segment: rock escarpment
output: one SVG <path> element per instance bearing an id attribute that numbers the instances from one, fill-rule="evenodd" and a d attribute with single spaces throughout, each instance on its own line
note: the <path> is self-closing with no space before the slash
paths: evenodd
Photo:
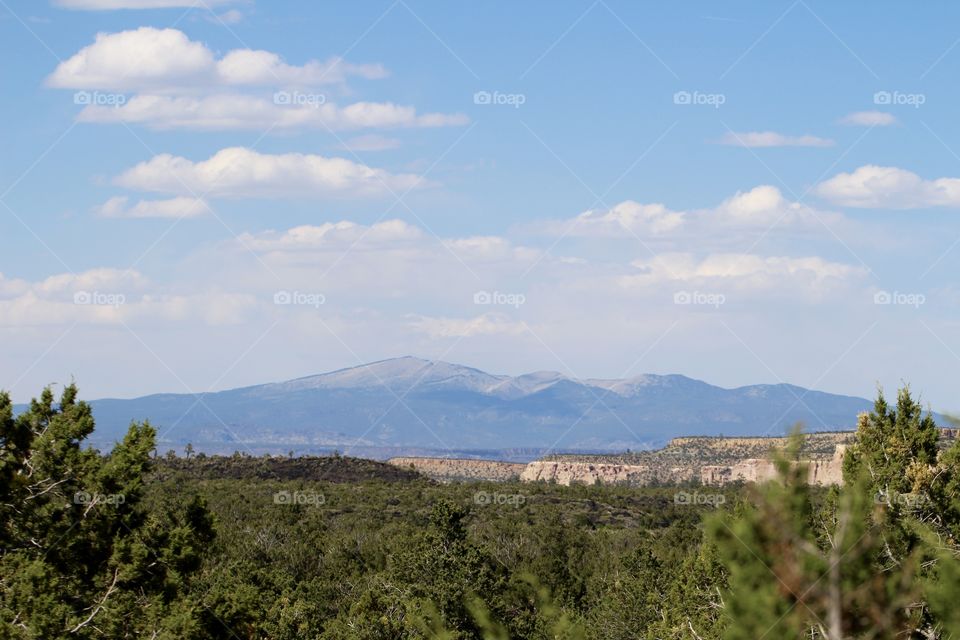
<path id="1" fill-rule="evenodd" d="M 731 482 L 764 482 L 775 478 L 777 474 L 774 462 L 768 459 L 747 459 L 732 465 L 714 465 L 702 467 L 700 478 L 702 484 L 721 486 Z M 845 449 L 845 445 L 838 445 L 833 457 L 829 459 L 817 459 L 805 461 L 807 467 L 808 483 L 814 485 L 839 485 L 843 483 L 842 472 L 842 462 Z"/>
<path id="2" fill-rule="evenodd" d="M 681 467 L 661 468 L 651 466 L 608 463 L 598 463 L 571 461 L 535 461 L 527 464 L 520 477 L 523 482 L 554 482 L 561 485 L 582 484 L 623 484 L 635 486 L 644 486 L 654 484 L 670 484 L 690 481 L 694 476 L 693 469 Z"/>
<path id="3" fill-rule="evenodd" d="M 579 484 L 601 484 L 634 486 L 665 485 L 697 481 L 706 486 L 720 486 L 733 482 L 762 482 L 775 478 L 777 474 L 770 452 L 788 444 L 784 438 L 729 438 L 693 437 L 673 439 L 664 449 L 612 455 L 557 455 L 523 464 L 471 459 L 449 459 L 414 457 L 398 457 L 388 461 L 393 465 L 413 470 L 440 481 L 505 481 L 518 479 L 524 482 L 546 482 L 564 485 Z M 852 441 L 853 433 L 811 433 L 805 440 L 801 455 L 808 467 L 809 483 L 817 485 L 842 484 L 842 461 L 845 448 Z"/>

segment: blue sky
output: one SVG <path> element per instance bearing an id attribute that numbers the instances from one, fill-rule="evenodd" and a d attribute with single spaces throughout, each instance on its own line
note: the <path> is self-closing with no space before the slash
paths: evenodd
<path id="1" fill-rule="evenodd" d="M 0 109 L 0 330 L 5 344 L 0 383 L 22 401 L 46 384 L 76 379 L 87 397 L 218 389 L 298 376 L 404 354 L 444 359 L 507 374 L 552 368 L 580 378 L 678 372 L 724 386 L 783 381 L 828 391 L 862 395 L 908 382 L 937 410 L 959 409 L 952 374 L 959 364 L 957 265 L 960 260 L 960 132 L 956 124 L 959 7 L 950 3 L 874 3 L 868 11 L 851 3 L 802 2 L 560 3 L 282 2 L 163 0 L 66 0 L 50 3 L 1 0 L 0 42 L 5 58 Z"/>

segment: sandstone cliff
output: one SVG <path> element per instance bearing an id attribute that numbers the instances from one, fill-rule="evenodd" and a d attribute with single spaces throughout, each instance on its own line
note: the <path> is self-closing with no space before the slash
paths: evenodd
<path id="1" fill-rule="evenodd" d="M 775 478 L 777 473 L 774 463 L 768 459 L 747 459 L 732 465 L 720 466 L 714 465 L 702 467 L 700 478 L 702 484 L 722 486 L 730 482 L 742 481 L 747 482 L 764 482 Z M 819 459 L 806 461 L 808 478 L 808 483 L 815 485 L 825 485 L 842 484 L 842 464 L 845 445 L 838 445 L 833 457 L 827 460 Z"/>
<path id="2" fill-rule="evenodd" d="M 577 484 L 620 484 L 634 486 L 645 486 L 653 484 L 674 484 L 697 480 L 704 485 L 720 486 L 732 482 L 763 482 L 776 477 L 776 469 L 770 458 L 771 451 L 788 444 L 785 438 L 742 438 L 687 437 L 673 439 L 664 449 L 608 455 L 554 455 L 524 465 L 486 460 L 395 457 L 388 462 L 394 465 L 415 470 L 440 481 L 482 480 L 503 481 L 519 478 L 522 482 L 551 482 L 564 485 Z M 842 461 L 845 450 L 855 437 L 852 432 L 808 434 L 800 454 L 808 467 L 808 480 L 812 485 L 842 484 Z M 957 430 L 943 430 L 941 446 L 950 445 L 957 436 Z"/>
<path id="3" fill-rule="evenodd" d="M 659 483 L 668 484 L 688 481 L 694 477 L 693 469 L 680 467 L 665 469 L 649 466 L 606 463 L 597 463 L 553 461 L 535 461 L 528 464 L 520 476 L 522 482 L 554 482 L 561 485 L 582 484 L 624 484 L 636 486 L 642 486 Z"/>

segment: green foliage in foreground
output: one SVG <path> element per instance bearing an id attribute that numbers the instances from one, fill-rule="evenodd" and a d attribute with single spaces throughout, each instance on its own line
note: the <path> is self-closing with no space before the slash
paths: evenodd
<path id="1" fill-rule="evenodd" d="M 142 504 L 155 434 L 149 425 L 135 425 L 106 458 L 79 445 L 95 428 L 89 405 L 76 401 L 77 389 L 70 385 L 56 404 L 49 389 L 32 402 L 28 411 L 14 419 L 9 398 L 0 394 L 0 629 L 3 637 L 30 638 L 120 638 L 154 634 L 158 638 L 190 637 L 200 626 L 200 606 L 195 587 L 205 550 L 214 537 L 211 518 L 200 497 L 149 509 Z"/>
<path id="2" fill-rule="evenodd" d="M 683 488 L 568 487 L 513 483 L 440 485 L 365 461 L 191 456 L 191 460 L 155 458 L 153 429 L 136 423 L 108 457 L 80 447 L 94 427 L 89 409 L 69 386 L 57 404 L 48 390 L 16 419 L 8 398 L 0 394 L 0 638 L 237 638 L 360 640 L 415 638 L 505 640 L 509 638 L 581 640 L 767 638 L 960 638 L 960 564 L 957 560 L 959 446 L 938 453 L 936 427 L 905 391 L 892 408 L 880 397 L 873 413 L 860 419 L 857 441 L 847 457 L 844 489 L 808 487 L 794 447 L 780 459 L 781 480 L 761 487 Z M 679 489 L 706 499 L 675 501 Z"/>

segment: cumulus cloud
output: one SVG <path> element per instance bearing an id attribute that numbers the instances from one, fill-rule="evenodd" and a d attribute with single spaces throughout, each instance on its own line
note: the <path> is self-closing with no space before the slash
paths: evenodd
<path id="1" fill-rule="evenodd" d="M 124 372 L 149 357 L 131 330 L 174 367 L 195 371 L 196 353 L 219 353 L 232 363 L 239 349 L 264 341 L 244 363 L 248 383 L 291 376 L 315 366 L 317 352 L 339 353 L 345 343 L 369 360 L 398 352 L 441 354 L 447 340 L 478 354 L 511 352 L 519 366 L 546 357 L 544 343 L 573 361 L 567 346 L 588 358 L 618 350 L 637 355 L 677 325 L 664 348 L 686 345 L 694 351 L 715 345 L 716 334 L 701 322 L 715 310 L 739 332 L 738 317 L 750 317 L 743 334 L 754 344 L 757 328 L 777 312 L 789 318 L 784 330 L 801 332 L 812 316 L 808 304 L 830 296 L 832 313 L 842 322 L 858 299 L 873 300 L 859 269 L 804 253 L 762 255 L 691 250 L 638 261 L 636 252 L 625 255 L 610 250 L 616 239 L 597 238 L 592 255 L 556 257 L 547 254 L 527 273 L 538 248 L 520 246 L 500 235 L 437 238 L 427 229 L 398 219 L 366 224 L 336 219 L 326 222 L 258 231 L 193 250 L 178 266 L 142 274 L 115 269 L 58 275 L 34 282 L 0 276 L 0 324 L 19 346 L 5 362 L 14 379 L 68 327 L 74 332 L 57 347 L 28 385 L 42 384 L 59 370 L 74 371 L 88 381 L 89 371 L 67 368 L 69 362 L 98 362 L 105 357 Z M 720 310 L 672 305 L 677 291 L 725 294 L 727 306 Z M 110 297 L 89 298 L 89 305 L 73 302 L 79 292 L 125 295 L 124 304 L 110 304 Z M 132 393 L 154 392 L 169 384 L 154 373 Z M 276 304 L 278 291 L 297 292 L 307 303 Z M 450 359 L 471 361 L 459 350 L 446 356 Z M 223 373 L 214 364 L 207 385 Z M 293 343 L 313 345 L 309 350 L 289 350 Z M 321 294 L 325 299 L 321 306 L 308 302 Z M 481 290 L 492 295 L 477 302 Z M 666 360 L 658 369 L 675 366 Z M 525 301 L 514 303 L 521 291 Z"/>
<path id="2" fill-rule="evenodd" d="M 139 271 L 110 268 L 97 268 L 77 273 L 60 273 L 35 282 L 5 279 L 0 273 L 0 326 L 14 327 L 33 326 L 51 326 L 77 323 L 101 325 L 115 325 L 137 321 L 158 322 L 200 321 L 209 325 L 235 324 L 242 321 L 244 312 L 256 307 L 257 297 L 247 292 L 225 292 L 212 288 L 202 291 L 165 292 L 159 289 L 149 290 L 155 285 Z"/>
<path id="3" fill-rule="evenodd" d="M 796 257 L 782 256 L 764 256 L 740 253 L 724 253 L 712 254 L 701 257 L 691 253 L 669 253 L 646 260 L 639 260 L 632 263 L 639 273 L 622 276 L 620 283 L 626 287 L 647 287 L 668 282 L 713 286 L 724 288 L 732 287 L 738 290 L 767 290 L 775 288 L 784 293 L 820 294 L 832 287 L 862 278 L 867 274 L 865 269 L 841 263 L 831 262 L 817 256 Z"/>
<path id="4" fill-rule="evenodd" d="M 469 119 L 465 115 L 432 113 L 418 114 L 415 108 L 391 103 L 359 102 L 342 107 L 321 100 L 322 96 L 318 94 L 317 99 L 296 103 L 270 98 L 231 93 L 208 96 L 173 96 L 144 94 L 134 96 L 117 106 L 91 104 L 86 106 L 77 118 L 82 122 L 103 123 L 136 123 L 160 129 L 228 130 L 234 129 L 277 130 L 309 128 L 343 130 L 354 130 L 364 128 L 395 128 L 455 126 L 468 123 Z M 286 92 L 291 98 L 299 94 Z"/>
<path id="5" fill-rule="evenodd" d="M 909 209 L 931 207 L 951 207 L 960 206 L 960 178 L 942 178 L 927 180 L 912 172 L 900 168 L 865 165 L 850 173 L 841 173 L 815 187 L 817 194 L 837 204 L 844 206 L 866 208 Z"/>
<path id="6" fill-rule="evenodd" d="M 629 200 L 620 203 L 607 210 L 590 210 L 580 214 L 571 223 L 572 232 L 587 235 L 614 236 L 635 233 L 659 234 L 674 230 L 684 223 L 684 213 L 670 210 L 662 204 L 643 204 Z"/>
<path id="7" fill-rule="evenodd" d="M 316 251 L 331 249 L 338 250 L 363 241 L 365 248 L 376 246 L 394 246 L 422 239 L 424 235 L 420 229 L 401 220 L 394 219 L 376 223 L 368 226 L 348 221 L 343 221 L 318 225 L 302 225 L 283 232 L 269 231 L 256 234 L 245 233 L 238 237 L 244 246 L 260 252 L 270 252 L 287 251 L 293 252 Z"/>
<path id="8" fill-rule="evenodd" d="M 183 196 L 162 200 L 142 200 L 129 207 L 129 198 L 125 196 L 115 196 L 94 209 L 100 217 L 121 218 L 188 218 L 200 216 L 208 213 L 209 207 L 203 199 Z"/>
<path id="9" fill-rule="evenodd" d="M 631 238 L 637 236 L 648 238 L 688 238 L 716 233 L 718 227 L 767 228 L 775 224 L 784 227 L 818 226 L 820 222 L 837 222 L 840 218 L 837 213 L 815 210 L 810 206 L 787 199 L 777 187 L 770 185 L 760 185 L 747 191 L 739 191 L 716 206 L 688 211 L 675 211 L 660 203 L 644 204 L 630 200 L 618 204 L 607 210 L 590 210 L 570 219 L 549 221 L 523 226 L 522 230 L 553 236 L 605 238 Z"/>
<path id="10" fill-rule="evenodd" d="M 145 277 L 139 271 L 110 268 L 99 268 L 77 273 L 67 273 L 51 276 L 41 281 L 32 287 L 33 292 L 46 296 L 57 296 L 64 293 L 72 294 L 81 291 L 89 291 L 128 292 L 141 289 L 147 282 Z"/>
<path id="11" fill-rule="evenodd" d="M 195 162 L 186 158 L 165 154 L 158 155 L 129 169 L 115 179 L 117 185 L 134 190 L 167 193 L 185 196 L 204 195 L 214 198 L 255 197 L 372 197 L 400 193 L 424 185 L 421 177 L 411 174 L 395 174 L 345 159 L 298 153 L 278 154 L 263 154 L 240 146 L 221 150 L 207 160 Z"/>
<path id="12" fill-rule="evenodd" d="M 158 129 L 225 130 L 235 129 L 280 130 L 303 128 L 350 130 L 365 128 L 436 127 L 463 125 L 470 120 L 463 114 L 420 113 L 412 106 L 383 102 L 360 101 L 343 105 L 334 104 L 330 91 L 322 88 L 345 83 L 351 76 L 375 81 L 388 75 L 381 64 L 354 64 L 336 56 L 325 61 L 311 60 L 301 65 L 291 65 L 275 52 L 250 49 L 234 49 L 219 57 L 202 42 L 194 41 L 178 29 L 143 27 L 134 30 L 98 34 L 93 42 L 59 65 L 47 79 L 47 86 L 82 90 L 89 94 L 77 119 L 82 122 L 140 124 Z M 116 92 L 101 100 L 94 99 L 98 92 Z"/>
<path id="13" fill-rule="evenodd" d="M 774 224 L 787 227 L 817 226 L 822 222 L 839 222 L 840 215 L 830 212 L 817 210 L 803 203 L 789 200 L 777 187 L 770 185 L 761 185 L 744 192 L 739 191 L 713 209 L 698 211 L 699 220 L 731 226 L 752 227 L 768 227 Z"/>
<path id="14" fill-rule="evenodd" d="M 877 126 L 890 126 L 897 123 L 896 117 L 890 113 L 878 111 L 862 111 L 849 114 L 839 120 L 840 124 L 855 126 L 866 126 L 870 127 Z"/>
<path id="15" fill-rule="evenodd" d="M 835 144 L 833 140 L 810 135 L 792 136 L 770 131 L 763 132 L 729 132 L 718 140 L 718 144 L 754 148 L 785 147 L 829 147 Z"/>
<path id="16" fill-rule="evenodd" d="M 336 56 L 324 62 L 312 60 L 301 66 L 289 65 L 276 53 L 261 50 L 239 49 L 230 51 L 218 60 L 213 52 L 203 43 L 191 40 L 180 30 L 168 28 L 141 27 L 135 30 L 97 34 L 94 43 L 83 48 L 70 58 L 60 63 L 47 80 L 48 85 L 61 88 L 127 91 L 148 90 L 154 92 L 164 89 L 168 91 L 209 89 L 213 87 L 250 85 L 309 86 L 342 82 L 350 75 L 371 79 L 383 78 L 387 73 L 380 64 L 351 64 Z"/>
<path id="17" fill-rule="evenodd" d="M 542 251 L 529 247 L 517 246 L 505 238 L 497 236 L 473 236 L 445 240 L 444 244 L 455 254 L 464 259 L 480 262 L 501 261 L 509 261 L 516 260 L 522 262 L 527 262 L 535 260 L 541 255 Z"/>
<path id="18" fill-rule="evenodd" d="M 573 291 L 602 292 L 611 304 L 623 303 L 636 289 L 669 291 L 679 285 L 695 287 L 712 283 L 743 292 L 766 292 L 775 288 L 787 295 L 793 291 L 807 298 L 864 278 L 864 268 L 811 256 L 764 255 L 732 252 L 701 253 L 692 251 L 663 253 L 644 260 L 597 260 L 561 258 L 546 254 L 539 248 L 516 244 L 506 237 L 494 236 L 438 238 L 423 229 L 400 220 L 389 220 L 370 225 L 344 221 L 242 235 L 237 239 L 234 254 L 241 259 L 250 259 L 250 250 L 260 254 L 276 273 L 290 280 L 289 288 L 316 285 L 316 273 L 328 273 L 325 267 L 336 266 L 336 277 L 324 285 L 338 291 L 331 299 L 372 295 L 386 299 L 400 292 L 405 296 L 415 296 L 428 306 L 470 304 L 477 290 L 516 292 L 530 265 L 536 263 L 535 299 L 574 300 Z M 472 325 L 454 324 L 459 327 L 489 328 L 487 321 L 471 317 Z M 455 325 L 429 324 L 433 328 Z M 608 252 L 599 247 L 600 256 Z"/>

